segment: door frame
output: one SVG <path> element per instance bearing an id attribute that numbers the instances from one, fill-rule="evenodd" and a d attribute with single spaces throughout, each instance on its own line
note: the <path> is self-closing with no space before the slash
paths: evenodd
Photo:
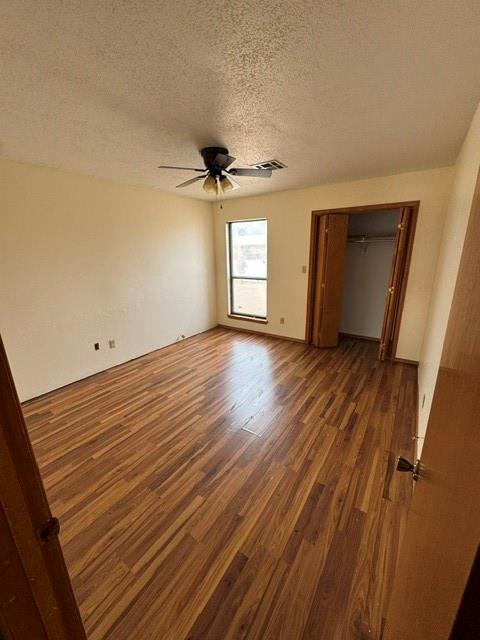
<path id="1" fill-rule="evenodd" d="M 401 260 L 401 268 L 391 273 L 391 286 L 393 286 L 391 311 L 393 315 L 389 336 L 384 336 L 386 345 L 383 350 L 383 359 L 396 360 L 396 352 L 408 278 L 420 201 L 406 201 L 402 202 L 384 203 L 341 208 L 334 208 L 312 211 L 311 217 L 307 299 L 306 316 L 305 342 L 311 345 L 314 321 L 314 311 L 315 279 L 319 257 L 316 242 L 322 216 L 334 214 L 348 215 L 373 213 L 387 210 L 398 209 L 399 213 L 406 208 L 406 238 L 403 246 Z M 398 240 L 401 232 L 400 227 L 397 231 L 397 237 L 396 248 L 399 244 Z M 396 262 L 396 252 L 392 260 L 392 265 Z M 382 326 L 386 326 L 386 317 Z"/>

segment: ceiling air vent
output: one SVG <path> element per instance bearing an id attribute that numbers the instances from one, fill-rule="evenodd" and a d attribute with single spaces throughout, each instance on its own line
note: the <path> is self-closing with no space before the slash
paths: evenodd
<path id="1" fill-rule="evenodd" d="M 287 168 L 287 165 L 275 159 L 272 160 L 258 163 L 250 165 L 252 168 L 263 169 L 278 170 L 282 169 Z"/>

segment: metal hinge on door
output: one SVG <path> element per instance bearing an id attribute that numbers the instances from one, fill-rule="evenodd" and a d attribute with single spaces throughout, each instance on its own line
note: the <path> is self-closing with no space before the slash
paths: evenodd
<path id="1" fill-rule="evenodd" d="M 53 538 L 57 537 L 60 531 L 60 524 L 58 518 L 54 517 L 50 517 L 40 529 L 38 532 L 38 537 L 42 543 L 46 543 L 50 542 Z"/>
<path id="2" fill-rule="evenodd" d="M 413 464 L 407 459 L 402 456 L 398 456 L 397 461 L 396 470 L 402 472 L 407 472 L 412 473 L 413 480 L 417 481 L 420 476 L 420 461 L 418 458 Z"/>

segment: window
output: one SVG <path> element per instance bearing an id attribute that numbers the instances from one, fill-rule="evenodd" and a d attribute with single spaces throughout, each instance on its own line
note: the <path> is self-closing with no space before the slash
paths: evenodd
<path id="1" fill-rule="evenodd" d="M 266 320 L 267 314 L 267 220 L 248 220 L 247 221 L 229 222 L 228 227 L 229 280 L 230 314 Z"/>

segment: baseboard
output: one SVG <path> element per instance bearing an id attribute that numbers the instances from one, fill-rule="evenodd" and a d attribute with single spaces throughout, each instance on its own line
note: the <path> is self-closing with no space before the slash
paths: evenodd
<path id="1" fill-rule="evenodd" d="M 237 331 L 242 332 L 268 337 L 294 342 L 301 343 L 305 343 L 304 339 L 295 338 L 282 335 L 269 333 L 248 328 L 241 328 L 220 323 L 219 322 L 218 327 L 219 327 L 233 331 Z"/>
<path id="2" fill-rule="evenodd" d="M 410 365 L 417 367 L 419 366 L 419 362 L 415 360 L 411 360 L 397 357 L 393 357 L 392 359 L 391 357 L 391 361 L 400 363 Z"/>
<path id="3" fill-rule="evenodd" d="M 342 332 L 339 332 L 339 336 L 349 338 L 358 339 L 372 342 L 376 342 L 379 343 L 380 339 L 378 338 L 360 335 Z"/>
<path id="4" fill-rule="evenodd" d="M 87 375 L 49 390 L 43 393 L 21 401 L 19 405 L 24 406 L 29 403 L 45 397 L 60 390 L 81 382 L 110 370 L 114 369 L 156 352 L 189 340 L 202 334 L 215 329 L 216 325 L 213 326 L 196 333 L 190 335 L 181 340 L 175 341 L 149 351 L 138 355 L 116 364 L 99 370 Z"/>
<path id="5" fill-rule="evenodd" d="M 339 332 L 339 335 L 343 337 L 363 340 L 373 342 L 379 343 L 381 339 L 376 338 L 347 333 Z M 411 360 L 397 357 L 393 357 L 388 359 L 389 361 L 394 362 L 410 365 L 417 367 L 419 366 L 419 362 L 415 360 Z"/>

